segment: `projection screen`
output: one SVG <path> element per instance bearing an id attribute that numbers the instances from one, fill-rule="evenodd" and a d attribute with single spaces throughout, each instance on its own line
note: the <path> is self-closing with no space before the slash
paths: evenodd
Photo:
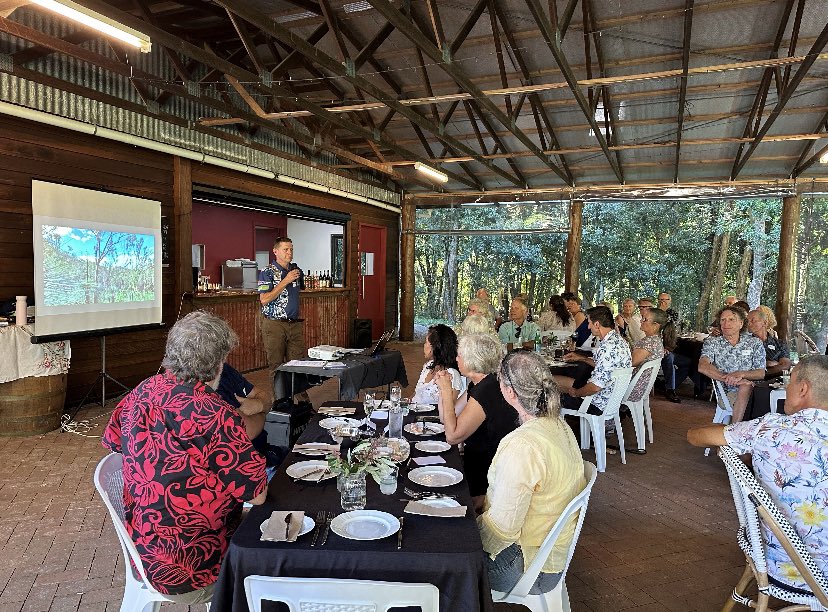
<path id="1" fill-rule="evenodd" d="M 40 338 L 161 323 L 161 202 L 105 192 L 38 181 L 32 181 L 33 237 L 35 272 L 35 336 Z"/>

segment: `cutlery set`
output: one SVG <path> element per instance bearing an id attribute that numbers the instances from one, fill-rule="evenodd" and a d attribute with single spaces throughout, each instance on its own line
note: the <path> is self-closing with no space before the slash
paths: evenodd
<path id="1" fill-rule="evenodd" d="M 311 543 L 311 547 L 315 547 L 318 539 L 321 532 L 324 531 L 323 538 L 319 546 L 324 546 L 327 540 L 331 520 L 335 517 L 334 512 L 318 511 L 316 518 L 316 527 L 313 538 Z"/>
<path id="2" fill-rule="evenodd" d="M 457 495 L 452 495 L 434 492 L 418 492 L 404 486 L 404 494 L 410 498 L 415 500 L 426 499 L 437 499 L 442 498 L 457 499 Z M 405 498 L 400 501 L 410 501 Z"/>

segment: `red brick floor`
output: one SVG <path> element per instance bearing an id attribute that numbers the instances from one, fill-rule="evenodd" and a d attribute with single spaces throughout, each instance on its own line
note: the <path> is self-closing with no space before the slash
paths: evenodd
<path id="1" fill-rule="evenodd" d="M 687 428 L 711 421 L 713 405 L 685 398 L 683 404 L 671 404 L 658 397 L 652 402 L 656 441 L 643 456 L 629 455 L 624 466 L 617 455 L 608 456 L 608 470 L 598 477 L 581 537 L 566 581 L 574 611 L 711 611 L 720 609 L 741 574 L 745 562 L 734 541 L 736 522 L 724 469 L 715 454 L 707 457 L 684 441 Z M 113 529 L 92 484 L 93 467 L 104 454 L 98 439 L 112 406 L 85 409 L 77 418 L 88 419 L 93 428 L 83 436 L 61 432 L 26 438 L 0 438 L 0 612 L 118 611 L 123 590 L 123 562 Z M 412 388 L 423 362 L 420 344 L 397 344 L 403 351 Z M 310 391 L 314 404 L 333 398 L 337 387 L 330 382 Z M 266 371 L 250 374 L 254 383 L 267 388 Z M 635 440 L 629 420 L 624 423 L 628 446 Z M 162 611 L 187 610 L 187 606 L 163 605 Z M 525 609 L 519 606 L 497 606 L 501 611 Z M 594 461 L 593 452 L 587 451 L 585 457 Z"/>

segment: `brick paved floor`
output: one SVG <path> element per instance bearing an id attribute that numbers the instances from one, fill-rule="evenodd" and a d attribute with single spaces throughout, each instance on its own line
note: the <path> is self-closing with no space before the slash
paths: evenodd
<path id="1" fill-rule="evenodd" d="M 671 404 L 658 397 L 652 402 L 656 440 L 645 456 L 629 455 L 624 466 L 617 455 L 608 457 L 607 473 L 599 475 L 567 583 L 574 611 L 711 611 L 720 609 L 745 565 L 734 539 L 736 521 L 724 469 L 716 456 L 707 457 L 684 441 L 687 427 L 711 421 L 713 405 L 685 398 L 683 404 Z M 122 594 L 123 562 L 115 535 L 91 481 L 94 467 L 104 453 L 98 439 L 112 406 L 102 409 L 94 406 L 77 415 L 94 425 L 86 437 L 62 432 L 27 438 L 0 438 L 0 612 L 118 611 Z M 420 344 L 400 344 L 413 385 L 423 362 Z M 336 386 L 330 382 L 310 391 L 315 404 L 334 397 Z M 264 371 L 249 375 L 253 382 L 266 388 L 267 375 Z M 629 420 L 624 422 L 628 445 L 635 439 Z M 184 611 L 188 607 L 164 604 L 163 612 Z M 498 611 L 523 610 L 521 606 L 498 606 Z M 592 451 L 584 455 L 594 461 Z"/>

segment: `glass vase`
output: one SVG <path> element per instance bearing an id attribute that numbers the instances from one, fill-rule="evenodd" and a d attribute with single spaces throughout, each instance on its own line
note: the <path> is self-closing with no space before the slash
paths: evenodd
<path id="1" fill-rule="evenodd" d="M 342 480 L 341 487 L 341 506 L 343 510 L 348 511 L 364 509 L 366 504 L 366 472 L 360 472 L 353 474 L 345 474 L 341 476 Z"/>

